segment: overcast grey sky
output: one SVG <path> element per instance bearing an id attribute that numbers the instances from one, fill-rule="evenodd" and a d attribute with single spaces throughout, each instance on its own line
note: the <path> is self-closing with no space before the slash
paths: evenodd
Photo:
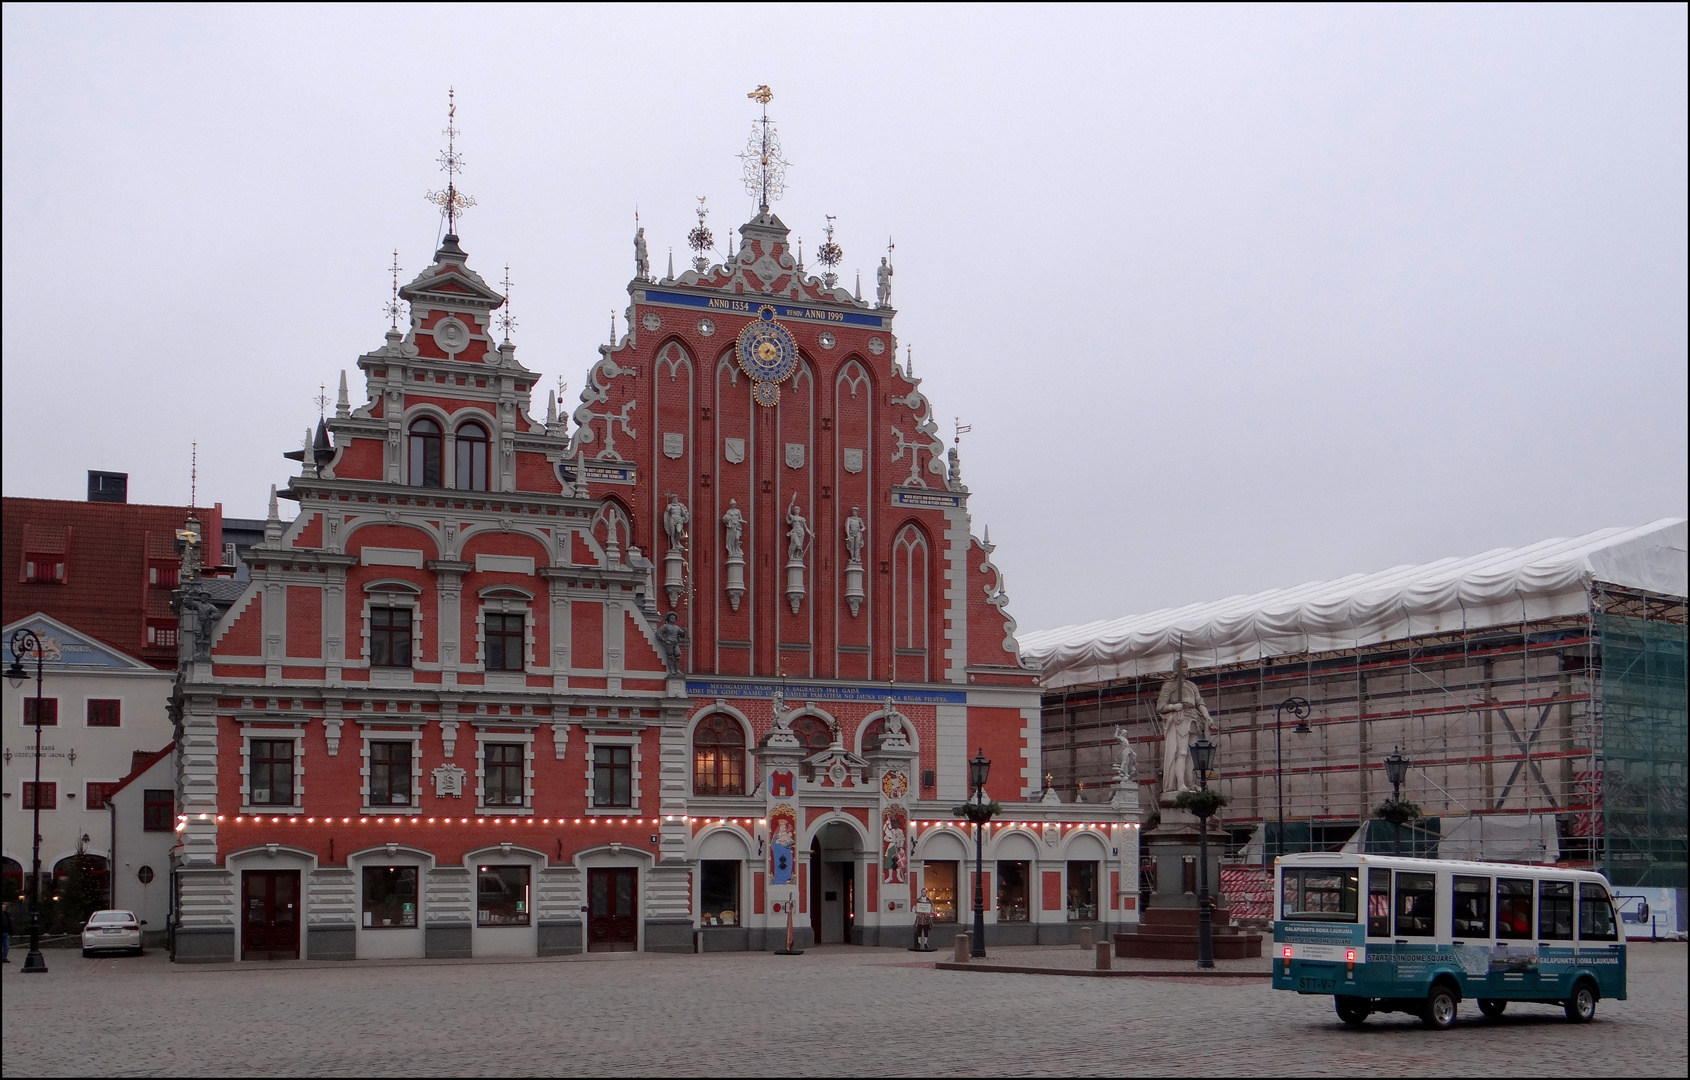
<path id="1" fill-rule="evenodd" d="M 736 159 L 755 111 L 745 92 L 767 82 L 792 170 L 778 212 L 813 252 L 826 214 L 837 214 L 847 282 L 895 240 L 897 329 L 946 428 L 960 414 L 976 531 L 989 524 L 1021 627 L 1031 630 L 1686 513 L 1686 9 L 1682 6 L 1363 8 L 648 7 L 87 8 L 7 4 L 4 9 L 3 484 L 5 494 L 81 499 L 88 468 L 128 471 L 133 501 L 186 502 L 190 440 L 200 442 L 199 499 L 254 517 L 316 410 L 311 398 L 381 339 L 392 249 L 408 277 L 427 263 L 440 223 L 422 193 L 435 186 L 447 85 L 457 87 L 465 188 L 480 200 L 459 229 L 473 265 L 492 281 L 510 263 L 520 360 L 574 395 L 626 298 L 636 203 L 660 270 L 707 194 L 719 236 L 749 216 Z"/>

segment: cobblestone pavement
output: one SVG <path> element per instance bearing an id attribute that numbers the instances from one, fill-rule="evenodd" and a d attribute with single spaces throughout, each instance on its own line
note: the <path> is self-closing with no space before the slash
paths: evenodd
<path id="1" fill-rule="evenodd" d="M 1330 1000 L 1272 991 L 1254 980 L 1095 980 L 1032 975 L 943 972 L 903 951 L 828 947 L 790 958 L 759 954 L 684 956 L 612 955 L 541 961 L 390 962 L 174 967 L 161 956 L 84 960 L 74 952 L 50 950 L 48 976 L 21 976 L 22 949 L 3 970 L 3 1075 L 591 1075 L 1224 1074 L 1339 1075 L 1562 1075 L 1571 1070 L 1612 1075 L 1686 1075 L 1686 946 L 1633 945 L 1628 1002 L 1604 1001 L 1593 1025 L 1569 1026 L 1558 1009 L 1515 1005 L 1501 1022 L 1484 1022 L 1468 1002 L 1454 1031 L 1433 1033 L 1401 1014 L 1374 1018 L 1359 1032 L 1338 1024 Z M 1018 949 L 1002 948 L 991 959 L 1014 963 Z"/>

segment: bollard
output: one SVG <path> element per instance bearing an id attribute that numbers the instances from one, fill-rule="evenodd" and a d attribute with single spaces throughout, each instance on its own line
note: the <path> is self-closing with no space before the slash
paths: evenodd
<path id="1" fill-rule="evenodd" d="M 1090 951 L 1094 946 L 1094 929 L 1090 925 L 1079 927 L 1079 944 L 1082 951 Z"/>
<path id="2" fill-rule="evenodd" d="M 1105 971 L 1112 969 L 1112 945 L 1107 942 L 1095 944 L 1095 964 L 1096 970 Z"/>
<path id="3" fill-rule="evenodd" d="M 954 962 L 961 963 L 969 963 L 970 956 L 971 936 L 965 933 L 956 935 L 954 946 Z"/>

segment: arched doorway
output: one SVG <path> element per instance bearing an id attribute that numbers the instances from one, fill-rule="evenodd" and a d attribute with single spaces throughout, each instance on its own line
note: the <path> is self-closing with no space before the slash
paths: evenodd
<path id="1" fill-rule="evenodd" d="M 810 911 L 813 940 L 818 944 L 853 944 L 858 907 L 858 870 L 861 859 L 859 834 L 848 825 L 837 821 L 819 829 L 812 842 L 810 856 Z"/>

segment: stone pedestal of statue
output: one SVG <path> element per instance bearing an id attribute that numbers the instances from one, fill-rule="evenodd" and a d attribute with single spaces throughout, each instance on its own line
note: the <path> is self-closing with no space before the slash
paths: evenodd
<path id="1" fill-rule="evenodd" d="M 744 579 L 745 560 L 742 556 L 730 555 L 726 561 L 727 579 L 725 588 L 728 595 L 731 610 L 737 612 L 746 589 Z"/>
<path id="2" fill-rule="evenodd" d="M 1154 886 L 1149 892 L 1137 927 L 1114 936 L 1116 956 L 1196 961 L 1198 954 L 1200 841 L 1203 829 L 1197 816 L 1169 805 L 1170 799 L 1163 799 L 1158 825 L 1144 830 L 1139 841 L 1147 863 L 1153 867 Z M 1216 960 L 1261 956 L 1261 935 L 1234 927 L 1221 890 L 1220 861 L 1228 837 L 1210 817 L 1207 830 L 1208 880 L 1211 903 L 1212 938 Z"/>

